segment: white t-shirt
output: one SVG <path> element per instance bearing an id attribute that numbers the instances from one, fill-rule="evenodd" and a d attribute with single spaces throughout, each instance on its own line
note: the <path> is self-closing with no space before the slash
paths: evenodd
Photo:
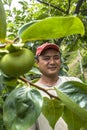
<path id="1" fill-rule="evenodd" d="M 41 113 L 39 117 L 37 122 L 38 124 L 38 128 L 36 129 L 35 126 L 34 124 L 30 129 L 27 130 L 53 130 L 52 129 L 49 124 L 48 120 L 46 119 L 42 113 Z M 75 77 L 69 77 L 63 76 L 59 76 L 59 78 L 57 82 L 55 83 L 53 87 L 57 87 L 63 83 L 64 82 L 73 80 L 76 81 L 80 81 L 81 83 L 81 80 Z M 57 122 L 55 126 L 54 130 L 68 130 L 67 125 L 61 117 Z M 43 88 L 48 88 L 50 87 L 43 84 L 38 81 L 37 83 L 36 81 L 36 85 L 37 85 Z M 56 96 L 56 92 L 53 90 L 49 90 L 50 93 Z M 48 96 L 49 97 L 45 92 L 41 91 L 42 96 Z"/>

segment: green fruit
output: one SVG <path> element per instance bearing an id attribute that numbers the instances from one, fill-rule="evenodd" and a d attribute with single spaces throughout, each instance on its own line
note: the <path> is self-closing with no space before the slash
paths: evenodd
<path id="1" fill-rule="evenodd" d="M 4 41 L 6 36 L 6 17 L 4 7 L 2 1 L 0 0 L 0 41 Z"/>
<path id="2" fill-rule="evenodd" d="M 25 48 L 21 48 L 23 49 L 10 53 L 6 54 L 2 57 L 0 65 L 0 68 L 5 75 L 13 77 L 17 77 L 26 73 L 31 69 L 34 63 L 34 56 L 32 52 L 32 51 L 29 50 Z"/>
<path id="3" fill-rule="evenodd" d="M 5 47 L 5 49 L 9 51 L 10 53 L 13 52 L 17 51 L 21 49 L 21 46 L 22 48 L 24 44 L 22 42 L 21 44 L 19 43 L 16 44 L 14 43 L 10 44 L 7 44 Z"/>

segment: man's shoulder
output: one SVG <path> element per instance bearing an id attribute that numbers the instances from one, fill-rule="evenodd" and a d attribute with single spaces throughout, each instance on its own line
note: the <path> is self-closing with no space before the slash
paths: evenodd
<path id="1" fill-rule="evenodd" d="M 81 83 L 81 81 L 78 77 L 68 76 L 59 76 L 59 79 L 65 81 L 72 81 L 72 80 L 76 81 L 80 81 Z"/>
<path id="2" fill-rule="evenodd" d="M 65 82 L 70 81 L 75 81 L 82 82 L 79 78 L 75 77 L 63 76 L 59 76 L 59 78 L 56 84 L 58 86 Z"/>
<path id="3" fill-rule="evenodd" d="M 59 76 L 59 80 L 58 80 L 57 84 L 60 84 L 67 81 L 75 81 L 82 82 L 79 78 L 75 77 L 63 76 Z"/>

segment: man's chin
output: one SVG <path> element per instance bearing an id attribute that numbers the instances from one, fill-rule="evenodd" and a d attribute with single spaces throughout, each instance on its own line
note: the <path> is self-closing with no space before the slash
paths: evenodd
<path id="1" fill-rule="evenodd" d="M 56 76 L 58 76 L 58 73 L 51 72 L 47 75 L 54 78 Z"/>

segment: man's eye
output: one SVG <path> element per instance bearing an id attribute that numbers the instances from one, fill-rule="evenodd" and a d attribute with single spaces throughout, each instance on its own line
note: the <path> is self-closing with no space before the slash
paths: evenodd
<path id="1" fill-rule="evenodd" d="M 48 57 L 44 57 L 43 60 L 49 60 L 51 58 Z"/>
<path id="2" fill-rule="evenodd" d="M 60 57 L 59 56 L 55 56 L 54 59 L 60 59 Z"/>

